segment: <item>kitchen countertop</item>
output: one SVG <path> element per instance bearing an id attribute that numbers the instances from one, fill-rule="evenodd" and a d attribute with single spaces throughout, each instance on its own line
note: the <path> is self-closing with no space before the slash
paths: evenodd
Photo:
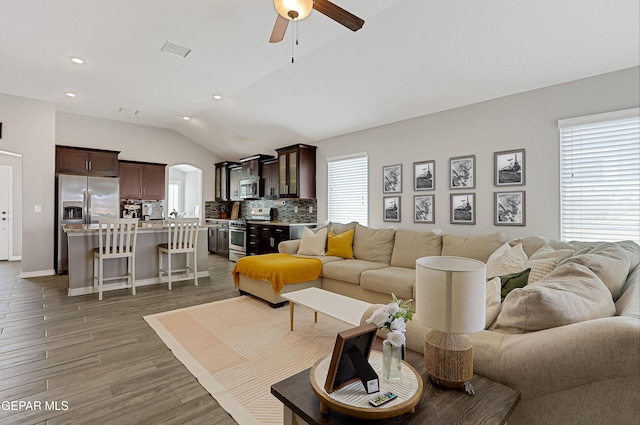
<path id="1" fill-rule="evenodd" d="M 282 221 L 274 220 L 270 221 L 248 220 L 247 223 L 254 224 L 268 225 L 277 226 L 314 226 L 318 224 L 316 223 L 303 223 L 287 221 Z"/>
<path id="2" fill-rule="evenodd" d="M 98 228 L 98 224 L 63 224 L 62 227 L 63 231 L 68 234 L 88 233 L 97 232 Z M 139 231 L 161 230 L 169 228 L 162 220 L 148 222 L 146 221 L 139 221 L 138 224 Z M 211 227 L 211 225 L 205 224 L 201 224 L 200 227 L 203 228 Z"/>

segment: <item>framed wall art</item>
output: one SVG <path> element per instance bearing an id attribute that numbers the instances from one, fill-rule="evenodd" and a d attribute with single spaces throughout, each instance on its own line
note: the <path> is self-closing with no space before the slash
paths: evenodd
<path id="1" fill-rule="evenodd" d="M 431 190 L 435 190 L 435 160 L 430 160 L 432 161 L 416 162 L 413 164 L 414 172 L 414 191 Z"/>
<path id="2" fill-rule="evenodd" d="M 517 226 L 526 226 L 526 218 L 525 191 L 514 191 L 512 192 L 494 192 L 494 225 Z"/>
<path id="3" fill-rule="evenodd" d="M 475 189 L 475 155 L 450 158 L 450 189 Z"/>
<path id="4" fill-rule="evenodd" d="M 392 222 L 401 222 L 401 215 L 400 196 L 384 196 L 383 199 L 383 221 Z"/>
<path id="5" fill-rule="evenodd" d="M 414 223 L 435 223 L 435 195 L 414 195 Z"/>
<path id="6" fill-rule="evenodd" d="M 450 207 L 451 215 L 451 224 L 476 224 L 476 214 L 475 193 L 465 193 L 463 194 L 450 194 L 451 203 Z"/>
<path id="7" fill-rule="evenodd" d="M 383 193 L 402 193 L 402 164 L 383 166 Z"/>
<path id="8" fill-rule="evenodd" d="M 516 186 L 525 184 L 525 149 L 519 149 L 517 150 L 494 152 L 494 166 L 495 186 Z"/>

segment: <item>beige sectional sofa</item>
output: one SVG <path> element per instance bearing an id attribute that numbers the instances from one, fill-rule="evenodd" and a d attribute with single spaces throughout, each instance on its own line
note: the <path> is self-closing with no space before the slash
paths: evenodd
<path id="1" fill-rule="evenodd" d="M 489 272 L 525 267 L 537 270 L 537 280 L 523 287 L 512 290 L 501 303 L 499 299 L 488 310 L 487 329 L 471 335 L 474 346 L 474 372 L 519 390 L 522 398 L 508 424 L 639 424 L 640 411 L 640 248 L 633 242 L 609 243 L 565 243 L 537 236 L 508 241 L 502 232 L 480 236 L 465 236 L 429 231 L 423 232 L 390 228 L 374 229 L 353 223 L 346 225 L 329 223 L 328 227 L 337 235 L 354 228 L 353 259 L 319 256 L 323 262 L 322 278 L 300 285 L 286 285 L 288 291 L 307 286 L 314 286 L 376 304 L 387 304 L 393 292 L 400 298 L 413 298 L 415 289 L 415 259 L 426 256 L 441 255 L 469 257 L 485 262 Z M 408 323 L 407 347 L 423 352 L 423 336 L 428 330 L 415 320 Z M 281 242 L 279 252 L 297 254 L 301 240 Z M 260 287 L 269 297 L 270 284 Z M 363 315 L 363 322 L 377 306 Z"/>

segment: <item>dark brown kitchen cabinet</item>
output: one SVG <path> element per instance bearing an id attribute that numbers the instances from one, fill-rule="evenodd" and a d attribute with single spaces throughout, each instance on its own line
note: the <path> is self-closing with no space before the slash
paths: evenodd
<path id="1" fill-rule="evenodd" d="M 165 164 L 148 163 L 128 161 L 120 161 L 120 199 L 150 200 L 161 200 L 165 199 Z"/>
<path id="2" fill-rule="evenodd" d="M 273 156 L 261 154 L 257 154 L 252 156 L 240 159 L 242 170 L 241 178 L 244 179 L 252 178 L 256 177 L 261 178 L 262 176 L 262 162 L 272 159 L 276 159 Z"/>
<path id="3" fill-rule="evenodd" d="M 302 144 L 298 144 L 275 150 L 278 154 L 279 180 L 279 198 L 316 198 L 316 147 Z"/>
<path id="4" fill-rule="evenodd" d="M 242 169 L 240 166 L 234 166 L 229 168 L 229 200 L 236 201 L 241 201 L 242 199 L 240 196 L 240 184 Z"/>
<path id="5" fill-rule="evenodd" d="M 279 175 L 278 160 L 274 159 L 269 161 L 263 162 L 262 167 L 262 172 L 264 184 L 264 197 L 273 199 L 278 197 L 279 192 L 278 188 L 279 184 Z"/>
<path id="6" fill-rule="evenodd" d="M 119 172 L 118 151 L 99 150 L 87 148 L 81 148 L 56 145 L 56 172 L 59 173 L 84 175 L 110 177 L 119 177 Z"/>
<path id="7" fill-rule="evenodd" d="M 215 201 L 226 201 L 231 200 L 230 191 L 230 167 L 239 165 L 237 163 L 228 161 L 217 163 L 215 165 Z"/>
<path id="8" fill-rule="evenodd" d="M 261 249 L 261 230 L 262 226 L 258 224 L 248 223 L 247 225 L 246 234 L 247 240 L 246 245 L 247 255 L 257 255 L 262 254 Z"/>

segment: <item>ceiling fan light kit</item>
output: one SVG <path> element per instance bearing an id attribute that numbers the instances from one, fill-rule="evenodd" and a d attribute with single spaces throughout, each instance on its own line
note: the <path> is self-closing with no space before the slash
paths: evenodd
<path id="1" fill-rule="evenodd" d="M 301 20 L 307 18 L 313 8 L 314 0 L 274 0 L 275 7 L 278 12 L 280 16 L 290 20 Z"/>

